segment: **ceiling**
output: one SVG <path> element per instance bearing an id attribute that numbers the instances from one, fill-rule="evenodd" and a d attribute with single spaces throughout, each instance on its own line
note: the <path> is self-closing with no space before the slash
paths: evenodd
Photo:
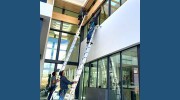
<path id="1" fill-rule="evenodd" d="M 63 1 L 71 3 L 82 7 L 86 4 L 88 0 L 63 0 Z"/>
<path id="2" fill-rule="evenodd" d="M 54 6 L 57 7 L 63 8 L 74 12 L 79 13 L 82 7 L 82 5 L 85 6 L 85 9 L 89 9 L 92 4 L 93 4 L 94 0 L 55 0 Z"/>

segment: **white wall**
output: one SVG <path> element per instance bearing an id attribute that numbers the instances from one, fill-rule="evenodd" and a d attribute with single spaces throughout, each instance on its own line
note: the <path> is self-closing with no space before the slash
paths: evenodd
<path id="1" fill-rule="evenodd" d="M 53 4 L 51 4 L 45 3 L 40 1 L 40 17 L 43 18 L 42 28 L 41 29 L 40 44 L 40 52 L 42 59 L 40 59 L 40 83 L 41 85 L 41 80 L 44 66 L 44 62 L 46 50 L 47 45 L 46 45 L 47 43 L 48 35 L 50 27 L 51 19 L 53 10 L 53 6 L 54 2 L 53 0 L 47 0 L 52 2 L 49 2 Z"/>
<path id="2" fill-rule="evenodd" d="M 140 0 L 129 0 L 126 2 L 118 9 L 106 20 L 101 24 L 101 28 L 99 28 L 95 34 L 94 39 L 94 43 L 92 47 L 91 48 L 89 55 L 87 59 L 87 62 L 91 61 L 95 59 L 99 58 L 114 52 L 119 51 L 128 47 L 135 45 L 140 44 Z M 86 44 L 86 40 L 84 40 L 81 44 L 81 56 L 80 54 L 81 58 L 85 49 Z"/>
<path id="3" fill-rule="evenodd" d="M 44 19 L 51 17 L 52 17 L 53 5 L 47 3 L 41 2 L 40 3 L 40 14 L 41 18 L 46 18 Z"/>

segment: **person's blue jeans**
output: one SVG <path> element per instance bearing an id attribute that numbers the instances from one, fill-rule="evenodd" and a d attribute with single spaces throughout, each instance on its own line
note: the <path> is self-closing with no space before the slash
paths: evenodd
<path id="1" fill-rule="evenodd" d="M 51 86 L 49 95 L 48 96 L 48 100 L 50 100 L 52 95 L 55 90 L 56 86 Z"/>
<path id="2" fill-rule="evenodd" d="M 59 100 L 64 100 L 65 95 L 68 90 L 69 89 L 62 89 L 64 90 L 60 90 L 59 94 L 60 96 L 59 95 Z"/>
<path id="3" fill-rule="evenodd" d="M 90 42 L 90 41 L 94 28 L 90 29 L 92 30 L 89 30 L 87 37 L 87 41 Z"/>

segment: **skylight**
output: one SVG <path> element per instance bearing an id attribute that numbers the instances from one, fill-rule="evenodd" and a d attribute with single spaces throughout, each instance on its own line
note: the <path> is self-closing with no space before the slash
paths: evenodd
<path id="1" fill-rule="evenodd" d="M 88 0 L 62 0 L 64 1 L 75 4 L 80 6 L 84 6 Z"/>

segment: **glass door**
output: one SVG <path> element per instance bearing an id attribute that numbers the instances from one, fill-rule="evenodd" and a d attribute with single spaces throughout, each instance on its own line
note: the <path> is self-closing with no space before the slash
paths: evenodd
<path id="1" fill-rule="evenodd" d="M 122 52 L 122 76 L 123 82 L 122 80 L 123 92 L 123 100 L 139 100 L 139 71 L 138 62 L 137 51 L 137 47 L 135 47 L 130 49 L 129 49 Z"/>

